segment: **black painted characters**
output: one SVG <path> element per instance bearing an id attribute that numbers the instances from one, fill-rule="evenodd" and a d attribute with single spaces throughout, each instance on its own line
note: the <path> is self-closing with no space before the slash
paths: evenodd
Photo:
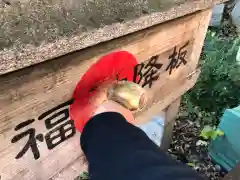
<path id="1" fill-rule="evenodd" d="M 172 73 L 172 70 L 175 69 L 179 68 L 181 64 L 182 64 L 186 65 L 187 63 L 186 59 L 187 51 L 185 48 L 189 45 L 189 40 L 187 43 L 180 47 L 178 51 L 177 52 L 177 48 L 175 45 L 173 53 L 169 56 L 170 62 L 166 69 L 167 72 L 169 69 L 169 75 L 173 74 Z"/>
<path id="2" fill-rule="evenodd" d="M 68 139 L 73 136 L 76 132 L 76 130 L 74 126 L 74 121 L 69 121 L 69 111 L 68 107 L 72 102 L 73 101 L 68 101 L 55 107 L 39 116 L 38 120 L 44 120 L 45 118 L 45 125 L 47 129 L 51 129 L 45 136 L 46 143 L 49 150 L 51 150 L 62 142 Z M 63 122 L 65 122 L 63 124 L 59 125 L 59 124 Z"/>
<path id="3" fill-rule="evenodd" d="M 28 130 L 24 131 L 17 135 L 12 138 L 11 142 L 14 143 L 18 142 L 18 141 L 27 136 L 28 136 L 28 139 L 25 145 L 22 149 L 17 155 L 15 158 L 18 159 L 22 157 L 28 150 L 28 149 L 32 149 L 31 150 L 35 159 L 37 159 L 40 157 L 40 153 L 37 146 L 37 140 L 41 142 L 45 141 L 44 140 L 43 135 L 41 134 L 36 135 L 36 130 L 33 128 L 29 128 Z M 21 130 L 23 128 L 31 124 L 35 121 L 34 119 L 30 119 L 21 123 L 15 127 L 15 131 Z"/>
<path id="4" fill-rule="evenodd" d="M 37 145 L 37 141 L 42 142 L 45 140 L 48 148 L 50 150 L 54 148 L 61 143 L 66 140 L 74 136 L 76 132 L 73 121 L 69 119 L 69 112 L 68 107 L 73 101 L 71 100 L 57 106 L 45 112 L 38 117 L 38 120 L 44 120 L 45 124 L 45 127 L 50 131 L 45 134 L 47 135 L 39 134 L 36 135 L 36 131 L 34 128 L 30 128 L 13 137 L 12 141 L 10 142 L 15 143 L 19 141 L 23 138 L 27 136 L 28 136 L 28 139 L 25 145 L 15 158 L 18 159 L 22 157 L 30 148 L 33 154 L 35 160 L 40 158 L 40 153 Z M 36 119 L 30 119 L 21 123 L 15 127 L 15 131 L 19 131 L 33 123 Z"/>
<path id="5" fill-rule="evenodd" d="M 164 65 L 158 61 L 160 61 L 159 57 L 161 56 L 157 55 L 156 56 L 152 56 L 148 61 L 145 61 L 148 63 L 143 63 L 137 64 L 134 68 L 133 78 L 133 82 L 138 83 L 136 84 L 141 84 L 142 87 L 147 87 L 151 88 L 153 84 L 153 82 L 158 80 L 160 76 L 160 71 L 163 66 Z M 182 65 L 180 64 L 186 65 L 187 63 L 186 57 L 187 53 L 187 49 L 186 49 L 189 44 L 189 41 L 182 46 L 178 49 L 177 50 L 177 46 L 175 46 L 172 53 L 169 57 L 170 62 L 165 70 L 165 71 L 169 71 L 169 75 L 171 75 L 173 70 L 173 69 L 177 69 Z M 120 81 L 127 80 L 127 78 L 124 78 Z M 119 80 L 118 75 L 115 79 Z"/>
<path id="6" fill-rule="evenodd" d="M 163 65 L 163 64 L 157 62 L 159 57 L 160 56 L 153 56 L 148 62 L 146 65 L 143 63 L 137 65 L 134 69 L 134 79 L 133 77 L 134 82 L 138 84 L 142 83 L 142 87 L 149 86 L 149 88 L 151 88 L 154 81 L 158 80 L 158 79 L 160 75 L 159 71 Z M 142 81 L 143 79 L 143 83 Z"/>

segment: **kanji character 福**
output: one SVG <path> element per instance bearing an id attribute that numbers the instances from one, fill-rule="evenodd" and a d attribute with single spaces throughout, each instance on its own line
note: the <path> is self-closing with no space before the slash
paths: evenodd
<path id="1" fill-rule="evenodd" d="M 21 139 L 27 136 L 29 137 L 29 138 L 26 144 L 22 149 L 17 155 L 15 158 L 18 159 L 22 157 L 27 151 L 29 148 L 31 149 L 35 159 L 39 159 L 40 155 L 40 153 L 37 146 L 37 140 L 41 142 L 43 142 L 43 135 L 41 134 L 36 135 L 36 130 L 33 128 L 31 128 L 13 137 L 11 141 L 13 143 L 15 143 Z M 29 125 L 35 121 L 34 119 L 30 119 L 28 120 L 23 122 L 19 124 L 15 127 L 15 131 L 17 131 Z"/>
<path id="2" fill-rule="evenodd" d="M 71 101 L 68 101 L 55 107 L 40 115 L 38 119 L 41 120 L 45 119 L 45 125 L 47 129 L 51 129 L 54 128 L 54 129 L 48 132 L 45 136 L 45 138 L 48 149 L 52 149 L 58 145 L 62 142 L 70 138 L 75 135 L 76 131 L 74 126 L 74 122 L 73 121 L 69 119 L 69 111 L 68 107 L 73 101 L 74 100 L 69 100 Z"/>
<path id="3" fill-rule="evenodd" d="M 73 136 L 76 132 L 74 125 L 74 121 L 66 121 L 65 123 L 57 127 L 46 134 L 45 137 L 48 149 L 52 149 L 58 145 L 62 142 L 68 139 Z"/>

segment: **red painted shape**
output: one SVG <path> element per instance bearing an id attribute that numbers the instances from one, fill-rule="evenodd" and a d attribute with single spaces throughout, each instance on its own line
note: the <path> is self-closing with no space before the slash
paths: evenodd
<path id="1" fill-rule="evenodd" d="M 124 51 L 120 51 L 118 52 L 114 52 L 104 56 L 99 59 L 96 63 L 91 66 L 88 70 L 82 77 L 75 89 L 73 95 L 74 103 L 70 107 L 70 118 L 75 121 L 75 126 L 78 131 L 82 132 L 83 128 L 86 123 L 91 117 L 92 112 L 93 108 L 89 102 L 90 98 L 96 93 L 95 90 L 98 87 L 104 82 L 109 81 L 115 81 L 118 75 L 118 80 L 125 79 L 125 78 L 129 81 L 133 81 L 134 70 L 134 66 L 138 65 L 135 57 L 131 53 Z"/>

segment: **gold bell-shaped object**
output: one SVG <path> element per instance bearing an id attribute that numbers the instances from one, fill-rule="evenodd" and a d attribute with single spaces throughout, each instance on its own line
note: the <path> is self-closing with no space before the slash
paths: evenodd
<path id="1" fill-rule="evenodd" d="M 137 84 L 127 81 L 122 81 L 121 82 L 117 82 L 117 83 L 112 85 L 108 90 L 107 94 L 107 98 L 110 100 L 112 100 L 120 104 L 131 111 L 135 111 L 142 110 L 145 106 L 147 103 L 147 94 L 145 90 Z"/>

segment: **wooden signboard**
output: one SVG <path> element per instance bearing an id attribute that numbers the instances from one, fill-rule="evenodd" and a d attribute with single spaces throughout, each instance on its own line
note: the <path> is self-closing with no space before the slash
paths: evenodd
<path id="1" fill-rule="evenodd" d="M 76 132 L 72 122 L 69 118 L 68 108 L 71 103 L 72 94 L 76 84 L 91 65 L 97 61 L 101 56 L 114 51 L 124 50 L 133 54 L 138 61 L 134 72 L 141 77 L 136 83 L 141 84 L 147 90 L 149 99 L 147 107 L 143 111 L 136 114 L 136 124 L 142 124 L 149 120 L 151 116 L 166 108 L 194 85 L 199 74 L 199 70 L 197 66 L 205 35 L 211 15 L 211 10 L 206 10 L 134 33 L 130 35 L 101 44 L 40 64 L 14 72 L 0 76 L 0 172 L 1 180 L 13 180 L 32 179 L 36 180 L 59 179 L 73 179 L 88 166 L 83 163 L 84 156 L 80 148 L 80 134 Z"/>

